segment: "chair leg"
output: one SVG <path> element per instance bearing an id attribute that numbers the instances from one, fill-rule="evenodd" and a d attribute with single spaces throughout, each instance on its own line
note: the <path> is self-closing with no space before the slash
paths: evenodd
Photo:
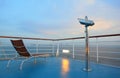
<path id="1" fill-rule="evenodd" d="M 21 71 L 24 63 L 24 62 L 32 58 L 31 56 L 30 58 L 28 58 L 22 61 L 20 65 L 20 69 Z"/>
<path id="2" fill-rule="evenodd" d="M 16 55 L 17 56 L 9 60 L 7 64 L 7 69 L 9 66 L 11 61 L 13 60 L 18 56 Z"/>
<path id="3" fill-rule="evenodd" d="M 7 69 L 9 67 L 10 63 L 12 60 L 9 60 L 7 64 Z"/>
<path id="4" fill-rule="evenodd" d="M 27 60 L 25 60 L 21 62 L 20 66 L 20 70 L 22 70 L 23 63 Z"/>

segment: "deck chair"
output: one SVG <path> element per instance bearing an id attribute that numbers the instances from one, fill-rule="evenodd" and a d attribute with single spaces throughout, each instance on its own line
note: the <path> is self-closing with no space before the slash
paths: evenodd
<path id="1" fill-rule="evenodd" d="M 23 63 L 29 59 L 35 57 L 33 58 L 40 57 L 48 57 L 50 55 L 48 54 L 39 54 L 41 53 L 31 54 L 29 53 L 24 45 L 23 41 L 21 40 L 11 40 L 11 42 L 13 46 L 19 55 L 21 57 L 25 57 L 27 59 L 23 60 L 22 61 L 20 65 L 20 70 L 22 70 Z M 13 58 L 8 61 L 7 67 L 9 67 L 10 62 L 16 58 L 18 58 L 18 56 L 17 56 Z"/>

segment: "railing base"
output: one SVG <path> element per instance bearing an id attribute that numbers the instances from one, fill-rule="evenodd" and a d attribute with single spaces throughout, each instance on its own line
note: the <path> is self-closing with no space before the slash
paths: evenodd
<path id="1" fill-rule="evenodd" d="M 91 68 L 85 69 L 87 68 L 83 68 L 83 70 L 89 72 L 93 70 Z"/>

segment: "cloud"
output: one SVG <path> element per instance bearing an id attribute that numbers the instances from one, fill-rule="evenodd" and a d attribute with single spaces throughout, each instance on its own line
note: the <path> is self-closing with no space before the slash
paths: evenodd
<path id="1" fill-rule="evenodd" d="M 96 0 L 87 0 L 86 2 L 89 4 L 94 4 Z"/>
<path id="2" fill-rule="evenodd" d="M 116 33 L 114 34 L 118 33 L 120 28 L 119 27 L 119 21 L 114 20 L 102 19 L 98 19 L 95 21 L 95 25 L 91 27 L 89 27 L 89 34 L 94 35 L 107 34 L 113 34 Z"/>
<path id="3" fill-rule="evenodd" d="M 70 21 L 69 19 L 69 21 L 65 23 L 65 22 L 60 24 L 61 26 L 60 28 L 59 26 L 54 28 L 48 29 L 47 28 L 42 30 L 38 30 L 38 32 L 43 34 L 47 36 L 51 36 L 59 38 L 57 37 L 59 37 L 63 38 L 61 37 L 71 37 L 82 36 L 84 32 L 84 26 L 81 26 L 78 21 L 76 18 L 76 21 Z M 58 22 L 58 24 L 59 24 L 59 23 Z"/>
<path id="4" fill-rule="evenodd" d="M 106 30 L 110 29 L 113 24 L 113 23 L 114 22 L 110 21 L 104 19 L 99 20 L 95 21 L 95 25 L 92 27 L 90 28 L 93 30 Z"/>

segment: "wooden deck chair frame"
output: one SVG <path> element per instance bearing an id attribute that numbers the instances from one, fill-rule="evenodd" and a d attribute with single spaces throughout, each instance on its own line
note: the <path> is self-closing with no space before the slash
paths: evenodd
<path id="1" fill-rule="evenodd" d="M 50 55 L 48 54 L 39 54 L 41 53 L 37 54 L 39 53 L 35 54 L 30 54 L 27 50 L 23 42 L 23 40 L 19 39 L 21 40 L 11 40 L 11 42 L 13 46 L 19 55 L 19 57 L 17 55 L 13 58 L 9 60 L 7 64 L 7 68 L 8 68 L 11 61 L 15 59 L 21 57 L 25 57 L 27 59 L 23 60 L 22 61 L 20 65 L 20 69 L 21 71 L 24 63 L 24 62 L 34 57 L 34 58 L 39 57 L 48 57 Z M 35 61 L 36 63 L 36 60 Z"/>

